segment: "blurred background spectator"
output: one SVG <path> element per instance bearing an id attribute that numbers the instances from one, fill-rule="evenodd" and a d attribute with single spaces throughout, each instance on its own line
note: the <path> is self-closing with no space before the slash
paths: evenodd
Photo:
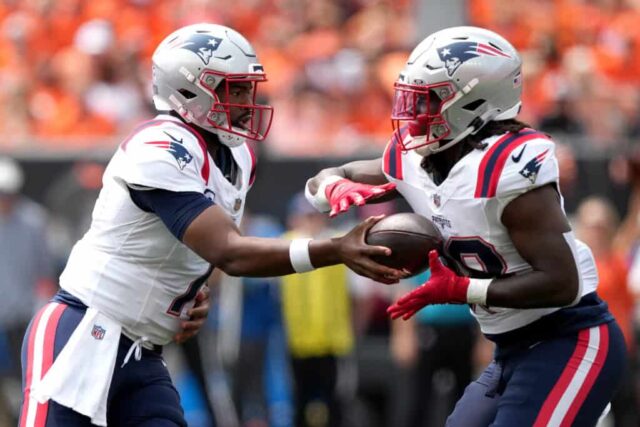
<path id="1" fill-rule="evenodd" d="M 0 354 L 0 422 L 3 417 L 10 419 L 13 426 L 17 424 L 21 385 L 21 349 L 23 335 L 32 316 L 56 291 L 53 278 L 53 268 L 47 233 L 47 216 L 42 207 L 21 194 L 24 178 L 23 173 L 18 163 L 8 158 L 0 157 L 0 292 Z"/>
<path id="2" fill-rule="evenodd" d="M 445 422 L 467 385 L 471 382 L 474 371 L 473 351 L 479 334 L 478 326 L 467 305 L 440 305 L 426 307 L 410 320 L 392 323 L 391 352 L 396 369 L 394 389 L 392 396 L 392 408 L 388 424 L 400 427 L 431 427 L 444 426 Z M 429 271 L 405 280 L 397 289 L 397 296 L 404 294 L 412 288 L 424 284 L 429 277 Z"/>
<path id="3" fill-rule="evenodd" d="M 242 297 L 241 323 L 238 353 L 231 370 L 234 400 L 239 416 L 241 425 L 245 427 L 289 427 L 293 426 L 289 377 L 287 354 L 285 350 L 285 341 L 282 334 L 282 324 L 278 282 L 278 278 L 243 278 L 241 283 Z M 281 225 L 275 220 L 267 216 L 260 216 L 245 212 L 243 223 L 244 232 L 249 235 L 261 237 L 279 237 L 284 231 Z"/>
<path id="4" fill-rule="evenodd" d="M 283 316 L 291 363 L 294 391 L 295 413 L 295 427 L 341 427 L 346 401 L 345 390 L 340 388 L 342 375 L 349 373 L 345 370 L 346 357 L 352 352 L 354 343 L 352 319 L 351 299 L 349 294 L 348 269 L 342 264 L 305 273 L 285 276 L 281 280 L 281 289 Z M 328 227 L 327 215 L 318 212 L 306 199 L 303 193 L 297 193 L 290 202 L 287 219 L 288 231 L 283 236 L 289 239 L 300 238 L 331 238 L 336 232 Z"/>
<path id="5" fill-rule="evenodd" d="M 599 278 L 598 293 L 608 304 L 610 310 L 620 326 L 627 343 L 629 367 L 625 381 L 611 404 L 616 427 L 630 427 L 638 425 L 637 407 L 638 403 L 635 377 L 636 373 L 636 342 L 633 317 L 636 303 L 634 296 L 627 282 L 628 269 L 625 254 L 618 252 L 613 244 L 619 224 L 619 218 L 611 202 L 605 198 L 593 196 L 585 200 L 579 205 L 574 224 L 577 237 L 588 245 L 592 250 L 596 263 Z"/>
<path id="6" fill-rule="evenodd" d="M 90 226 L 92 211 L 102 185 L 102 176 L 105 168 L 101 163 L 94 161 L 79 160 L 74 162 L 69 169 L 51 181 L 44 197 L 44 206 L 50 214 L 49 230 L 52 242 L 52 250 L 56 265 L 56 273 L 60 274 L 64 268 L 69 253 L 76 242 L 81 239 Z"/>

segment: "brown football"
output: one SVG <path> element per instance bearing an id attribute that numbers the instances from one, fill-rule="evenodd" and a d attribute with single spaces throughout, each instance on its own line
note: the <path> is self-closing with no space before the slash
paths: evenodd
<path id="1" fill-rule="evenodd" d="M 384 246 L 390 248 L 393 253 L 389 256 L 374 257 L 375 261 L 387 266 L 399 269 L 406 269 L 413 275 L 419 274 L 428 268 L 428 254 L 433 248 L 441 252 L 441 248 L 443 239 L 438 229 L 429 219 L 414 213 L 399 213 L 383 218 L 370 229 L 366 237 L 367 244 Z"/>

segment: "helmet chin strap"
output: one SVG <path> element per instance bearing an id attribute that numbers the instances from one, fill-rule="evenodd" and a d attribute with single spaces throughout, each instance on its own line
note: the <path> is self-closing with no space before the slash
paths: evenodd
<path id="1" fill-rule="evenodd" d="M 236 147 L 242 145 L 246 141 L 246 137 L 241 135 L 237 135 L 223 130 L 218 128 L 213 128 L 213 132 L 216 133 L 221 143 L 229 147 Z M 235 127 L 232 127 L 233 130 L 242 133 L 243 129 Z"/>
<path id="2" fill-rule="evenodd" d="M 207 125 L 208 130 L 217 135 L 221 143 L 229 147 L 236 147 L 241 145 L 246 141 L 246 137 L 244 136 L 245 130 L 241 128 L 232 125 L 231 129 L 239 134 L 232 133 L 227 131 L 221 127 L 218 127 Z M 220 112 L 208 112 L 208 119 L 220 126 L 227 123 L 227 115 Z"/>

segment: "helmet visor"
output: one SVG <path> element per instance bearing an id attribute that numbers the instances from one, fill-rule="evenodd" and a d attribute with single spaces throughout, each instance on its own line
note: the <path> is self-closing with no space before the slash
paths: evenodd
<path id="1" fill-rule="evenodd" d="M 410 150 L 438 142 L 450 134 L 451 130 L 443 116 L 443 104 L 454 96 L 454 90 L 451 83 L 441 83 L 430 85 L 412 85 L 397 83 L 394 86 L 395 90 L 392 113 L 392 123 L 396 137 L 400 143 L 403 150 Z M 404 127 L 408 128 L 406 134 L 402 139 L 400 131 Z"/>

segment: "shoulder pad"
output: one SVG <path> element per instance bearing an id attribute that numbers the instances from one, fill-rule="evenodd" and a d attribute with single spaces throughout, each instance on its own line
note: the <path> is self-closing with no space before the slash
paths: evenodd
<path id="1" fill-rule="evenodd" d="M 210 164 L 205 141 L 196 131 L 185 124 L 170 120 L 153 120 L 143 124 L 134 131 L 130 137 L 120 145 L 125 155 L 127 167 L 120 168 L 116 175 L 124 180 L 127 184 L 144 186 L 165 189 L 171 191 L 203 191 L 209 179 Z"/>
<path id="2" fill-rule="evenodd" d="M 483 198 L 500 197 L 508 193 L 515 192 L 519 194 L 528 190 L 557 180 L 558 176 L 554 152 L 554 144 L 546 134 L 530 129 L 524 129 L 517 133 L 509 133 L 501 137 L 486 151 L 479 165 L 475 194 L 475 198 Z M 552 167 L 545 167 L 548 163 Z"/>

